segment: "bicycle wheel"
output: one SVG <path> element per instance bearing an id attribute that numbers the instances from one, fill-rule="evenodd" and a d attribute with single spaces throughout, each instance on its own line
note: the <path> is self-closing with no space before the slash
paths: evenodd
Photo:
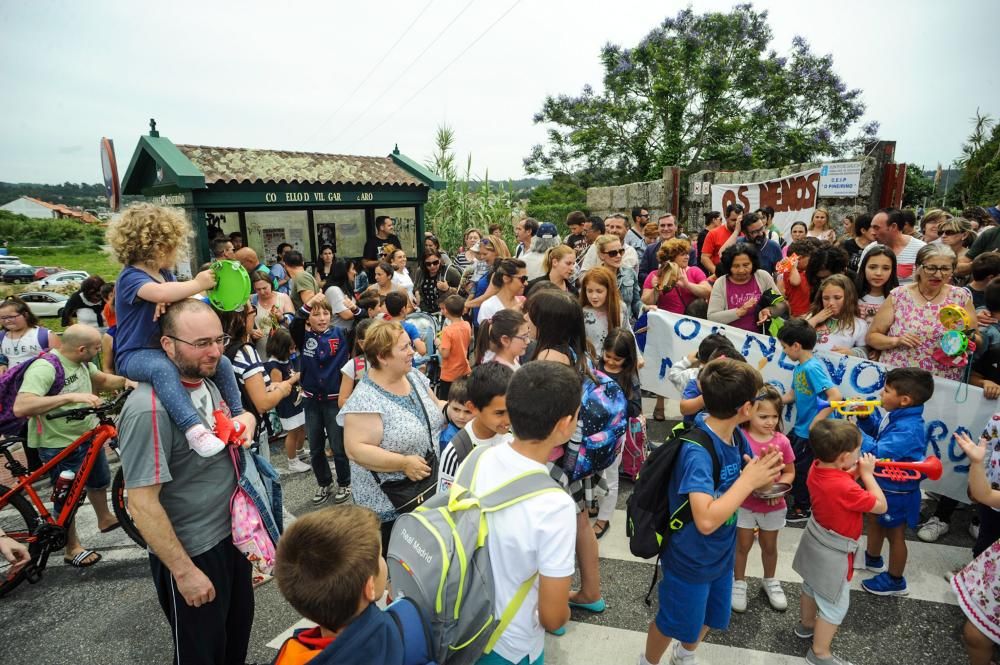
<path id="1" fill-rule="evenodd" d="M 127 491 L 124 483 L 123 470 L 119 467 L 112 481 L 112 505 L 113 511 L 123 530 L 136 544 L 144 549 L 148 546 L 145 541 L 128 512 L 128 506 Z"/>
<path id="2" fill-rule="evenodd" d="M 38 522 L 38 516 L 36 511 L 29 501 L 22 495 L 15 495 L 10 499 L 9 503 L 0 510 L 0 529 L 13 539 L 28 546 L 32 562 L 13 575 L 10 574 L 11 565 L 4 557 L 0 556 L 0 597 L 4 596 L 26 579 L 28 569 L 32 568 L 37 563 L 40 552 L 40 548 L 36 540 L 30 535 Z M 0 485 L 0 497 L 9 491 L 8 487 Z"/>

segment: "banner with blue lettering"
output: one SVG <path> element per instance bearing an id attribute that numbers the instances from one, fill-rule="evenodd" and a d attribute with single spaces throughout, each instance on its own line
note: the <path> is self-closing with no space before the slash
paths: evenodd
<path id="1" fill-rule="evenodd" d="M 641 381 L 644 389 L 666 397 L 679 399 L 679 392 L 667 378 L 672 364 L 696 350 L 702 338 L 713 332 L 720 332 L 729 338 L 750 364 L 761 372 L 765 381 L 784 393 L 790 386 L 794 363 L 785 356 L 777 339 L 704 320 L 657 310 L 648 313 L 648 331 L 644 353 L 645 365 L 641 372 Z M 941 458 L 945 472 L 939 481 L 923 480 L 922 489 L 940 493 L 968 503 L 967 489 L 968 460 L 951 436 L 957 431 L 965 431 L 976 441 L 993 413 L 1000 410 L 998 401 L 984 399 L 981 389 L 935 376 L 935 392 L 924 411 L 928 452 Z M 816 355 L 824 361 L 832 379 L 845 398 L 879 399 L 887 369 L 879 363 L 829 352 L 821 352 Z M 784 414 L 784 431 L 789 431 L 794 420 L 794 405 L 789 405 Z"/>

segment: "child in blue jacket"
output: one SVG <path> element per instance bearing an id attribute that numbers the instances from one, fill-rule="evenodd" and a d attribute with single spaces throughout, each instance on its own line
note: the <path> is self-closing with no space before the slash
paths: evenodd
<path id="1" fill-rule="evenodd" d="M 859 418 L 858 423 L 863 435 L 862 453 L 871 453 L 878 459 L 906 462 L 916 462 L 924 459 L 927 445 L 923 415 L 924 403 L 933 396 L 934 384 L 932 375 L 925 370 L 916 368 L 895 368 L 887 373 L 881 397 L 884 415 L 877 411 L 868 417 Z M 875 476 L 887 499 L 888 510 L 882 515 L 869 515 L 867 546 L 865 557 L 865 568 L 879 574 L 863 582 L 861 587 L 875 595 L 908 595 L 908 590 L 903 574 L 907 557 L 907 545 L 904 537 L 906 525 L 916 528 L 920 511 L 920 479 L 897 481 Z M 881 554 L 884 539 L 889 539 L 889 561 L 887 567 Z"/>

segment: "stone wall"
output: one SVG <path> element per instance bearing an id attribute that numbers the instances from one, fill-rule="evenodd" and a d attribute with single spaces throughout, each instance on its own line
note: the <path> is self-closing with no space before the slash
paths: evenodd
<path id="1" fill-rule="evenodd" d="M 630 217 L 630 212 L 633 207 L 644 207 L 650 212 L 650 220 L 655 221 L 659 215 L 671 210 L 674 192 L 671 168 L 666 168 L 662 179 L 608 187 L 592 187 L 587 189 L 587 209 L 590 213 L 604 217 L 615 212 L 621 212 Z"/>

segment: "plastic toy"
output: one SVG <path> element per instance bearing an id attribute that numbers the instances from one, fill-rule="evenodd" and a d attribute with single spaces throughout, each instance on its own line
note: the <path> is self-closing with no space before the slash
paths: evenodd
<path id="1" fill-rule="evenodd" d="M 213 263 L 210 268 L 216 275 L 216 286 L 207 293 L 210 304 L 217 309 L 224 311 L 234 311 L 244 306 L 250 298 L 251 292 L 251 280 L 246 270 L 238 261 L 228 260 L 220 260 Z"/>
<path id="2" fill-rule="evenodd" d="M 779 261 L 775 266 L 775 272 L 782 274 L 788 274 L 794 265 L 796 265 L 799 259 L 798 254 L 792 254 Z"/>
<path id="3" fill-rule="evenodd" d="M 242 444 L 242 436 L 246 427 L 242 422 L 231 419 L 227 413 L 221 409 L 217 409 L 213 411 L 213 418 L 215 422 L 214 430 L 217 437 L 225 443 L 238 446 Z"/>
<path id="4" fill-rule="evenodd" d="M 946 329 L 932 355 L 935 360 L 944 366 L 955 367 L 963 367 L 968 364 L 969 358 L 976 348 L 974 339 L 975 325 L 971 317 L 964 308 L 954 305 L 946 305 L 939 311 L 939 320 Z"/>
<path id="5" fill-rule="evenodd" d="M 898 482 L 903 482 L 911 480 L 920 480 L 922 474 L 931 480 L 937 480 L 942 476 L 943 467 L 939 458 L 935 456 L 929 456 L 920 462 L 899 462 L 887 460 L 877 460 L 874 475 Z"/>
<path id="6" fill-rule="evenodd" d="M 868 416 L 872 414 L 876 408 L 881 407 L 881 401 L 876 399 L 868 399 L 852 398 L 852 399 L 832 401 L 832 402 L 821 399 L 817 399 L 817 405 L 820 410 L 830 407 L 842 415 L 847 416 Z"/>

